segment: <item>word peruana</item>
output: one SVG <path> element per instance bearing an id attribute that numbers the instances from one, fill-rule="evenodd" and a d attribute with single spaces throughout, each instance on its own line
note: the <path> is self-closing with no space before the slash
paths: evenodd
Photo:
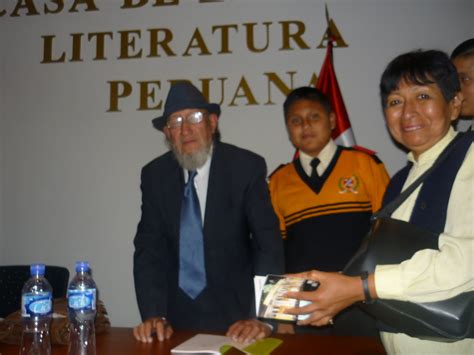
<path id="1" fill-rule="evenodd" d="M 302 74 L 295 71 L 288 71 L 283 75 L 273 72 L 266 72 L 261 76 L 253 76 L 249 78 L 243 75 L 237 78 L 222 76 L 198 79 L 195 84 L 209 101 L 215 102 L 229 107 L 244 106 L 275 105 L 275 101 L 280 102 L 293 89 L 297 86 L 306 85 L 316 85 L 318 77 L 316 73 Z M 109 91 L 109 100 L 107 112 L 121 112 L 124 106 L 135 105 L 137 111 L 161 110 L 164 97 L 172 83 L 180 81 L 191 81 L 184 78 L 140 81 L 134 82 L 123 80 L 111 80 L 107 82 Z M 263 85 L 267 90 L 257 90 L 256 88 Z M 275 95 L 281 95 L 274 101 L 273 99 Z"/>

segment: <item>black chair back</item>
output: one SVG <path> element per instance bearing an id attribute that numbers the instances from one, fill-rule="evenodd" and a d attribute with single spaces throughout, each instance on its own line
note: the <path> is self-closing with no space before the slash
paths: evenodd
<path id="1" fill-rule="evenodd" d="M 30 277 L 30 265 L 10 265 L 8 266 L 0 266 L 0 318 L 4 318 L 10 314 L 20 309 L 21 305 L 21 291 L 25 283 Z M 69 272 L 67 268 L 58 266 L 52 266 L 46 265 L 45 272 L 45 277 L 49 282 L 53 289 L 53 298 L 61 298 L 66 297 L 69 278 Z"/>

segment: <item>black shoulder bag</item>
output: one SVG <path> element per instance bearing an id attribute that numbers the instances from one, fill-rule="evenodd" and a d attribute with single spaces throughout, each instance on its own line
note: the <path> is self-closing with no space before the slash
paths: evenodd
<path id="1" fill-rule="evenodd" d="M 466 338 L 474 338 L 474 291 L 470 291 L 442 301 L 419 303 L 386 299 L 377 299 L 372 303 L 361 303 L 361 307 L 394 332 L 404 333 L 410 336 L 423 339 L 447 342 L 457 341 Z M 457 142 L 453 141 L 438 158 L 430 169 L 428 170 L 394 200 L 373 216 L 371 229 L 357 252 L 345 267 L 344 273 L 351 276 L 357 276 L 366 272 L 374 273 L 376 265 L 391 264 L 398 264 L 405 260 L 409 259 L 418 251 L 424 249 L 438 249 L 438 235 L 410 223 L 390 218 L 391 215 L 402 203 L 432 172 L 448 155 Z"/>

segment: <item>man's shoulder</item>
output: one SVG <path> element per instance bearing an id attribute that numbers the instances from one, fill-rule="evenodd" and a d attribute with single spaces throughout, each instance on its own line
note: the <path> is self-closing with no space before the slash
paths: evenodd
<path id="1" fill-rule="evenodd" d="M 142 170 L 145 171 L 153 171 L 157 169 L 162 169 L 167 167 L 168 166 L 172 166 L 173 163 L 175 163 L 175 159 L 172 152 L 170 151 L 169 151 L 157 157 L 152 160 L 143 166 Z"/>
<path id="2" fill-rule="evenodd" d="M 379 164 L 383 164 L 383 163 L 376 154 L 376 152 L 367 149 L 362 147 L 348 147 L 338 146 L 341 151 L 342 154 L 350 155 L 352 159 L 356 159 L 373 163 Z"/>
<path id="3" fill-rule="evenodd" d="M 252 161 L 259 162 L 264 161 L 264 158 L 258 154 L 252 151 L 233 145 L 228 143 L 218 142 L 215 147 L 216 153 L 231 157 L 235 163 L 239 161 Z"/>
<path id="4" fill-rule="evenodd" d="M 289 163 L 281 164 L 275 169 L 270 173 L 269 178 L 270 181 L 279 179 L 284 177 L 288 175 L 289 174 L 293 174 L 295 170 L 294 171 L 294 166 L 293 162 L 287 162 Z"/>

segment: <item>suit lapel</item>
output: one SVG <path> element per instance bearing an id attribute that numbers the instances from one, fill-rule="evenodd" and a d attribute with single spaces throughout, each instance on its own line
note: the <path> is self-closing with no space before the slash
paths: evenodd
<path id="1" fill-rule="evenodd" d="M 207 192 L 206 209 L 204 225 L 204 235 L 205 239 L 212 235 L 212 230 L 213 221 L 215 222 L 219 217 L 219 213 L 222 213 L 222 203 L 224 190 L 222 190 L 223 186 L 223 181 L 225 180 L 224 173 L 225 170 L 220 143 L 216 142 L 213 149 L 213 155 L 210 168 Z"/>
<path id="2" fill-rule="evenodd" d="M 169 170 L 169 175 L 167 179 L 167 183 L 164 187 L 164 195 L 165 197 L 163 202 L 165 210 L 169 210 L 168 219 L 171 225 L 172 234 L 178 236 L 179 241 L 179 228 L 181 212 L 181 206 L 183 197 L 184 185 L 184 181 L 183 170 L 176 161 L 173 156 L 171 163 L 170 161 L 171 166 Z"/>

